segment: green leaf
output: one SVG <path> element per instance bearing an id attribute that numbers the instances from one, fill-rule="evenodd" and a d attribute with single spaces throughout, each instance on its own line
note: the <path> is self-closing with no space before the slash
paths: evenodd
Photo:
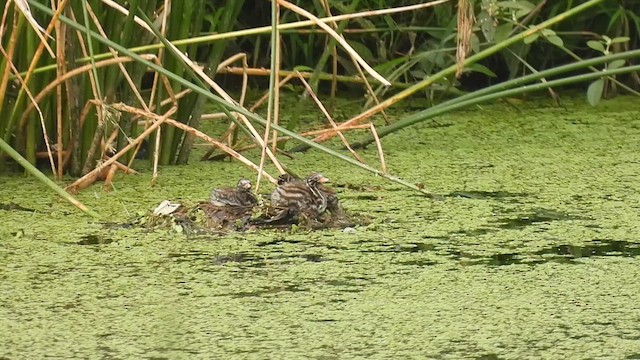
<path id="1" fill-rule="evenodd" d="M 470 44 L 471 42 L 471 48 L 473 53 L 477 53 L 480 52 L 480 40 L 476 34 L 474 33 L 472 33 L 471 39 Z"/>
<path id="2" fill-rule="evenodd" d="M 598 79 L 590 84 L 587 91 L 587 98 L 589 102 L 592 106 L 596 106 L 601 100 L 604 88 L 604 79 Z"/>
<path id="3" fill-rule="evenodd" d="M 294 67 L 294 70 L 296 70 L 300 72 L 313 72 L 314 70 L 314 68 L 302 65 L 299 65 Z"/>
<path id="4" fill-rule="evenodd" d="M 496 29 L 494 37 L 495 43 L 499 43 L 507 39 L 508 39 L 510 33 L 514 26 L 510 23 L 504 23 L 506 24 L 499 25 Z"/>
<path id="5" fill-rule="evenodd" d="M 550 35 L 552 36 L 547 36 L 547 40 L 554 45 L 555 45 L 559 47 L 563 47 L 563 41 L 559 36 L 555 35 Z"/>
<path id="6" fill-rule="evenodd" d="M 481 11 L 478 16 L 478 20 L 482 32 L 488 42 L 493 42 L 494 38 L 495 31 L 494 20 L 492 16 L 486 11 Z"/>
<path id="7" fill-rule="evenodd" d="M 538 39 L 539 35 L 538 33 L 534 33 L 533 35 L 528 36 L 524 38 L 524 43 L 526 44 L 530 44 L 534 42 L 534 41 Z"/>
<path id="8" fill-rule="evenodd" d="M 478 72 L 493 78 L 497 77 L 497 75 L 492 71 L 488 68 L 484 66 L 477 63 L 475 63 L 464 67 L 466 68 L 465 69 L 476 72 Z"/>
<path id="9" fill-rule="evenodd" d="M 348 40 L 349 45 L 366 61 L 371 63 L 374 59 L 373 53 L 369 49 L 368 47 L 359 42 L 351 40 Z"/>
<path id="10" fill-rule="evenodd" d="M 535 7 L 535 5 L 528 1 L 522 0 L 517 1 L 501 1 L 496 4 L 501 8 L 510 9 L 515 11 L 515 17 L 518 18 L 522 17 L 530 13 Z"/>
<path id="11" fill-rule="evenodd" d="M 625 64 L 626 60 L 622 59 L 618 59 L 620 60 L 615 60 L 611 62 L 607 65 L 607 69 L 612 70 L 612 69 L 616 69 L 621 67 Z"/>
<path id="12" fill-rule="evenodd" d="M 599 41 L 595 40 L 591 40 L 587 41 L 587 46 L 595 50 L 603 53 L 605 52 L 605 48 L 603 43 Z"/>
<path id="13" fill-rule="evenodd" d="M 611 40 L 611 44 L 618 43 L 624 43 L 629 41 L 630 39 L 630 37 L 616 37 Z"/>
<path id="14" fill-rule="evenodd" d="M 602 35 L 602 37 L 605 41 L 605 42 L 610 44 L 612 39 L 606 35 Z"/>

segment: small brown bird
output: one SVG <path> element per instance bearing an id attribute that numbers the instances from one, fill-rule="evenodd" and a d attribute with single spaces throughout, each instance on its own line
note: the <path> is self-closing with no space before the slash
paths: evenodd
<path id="1" fill-rule="evenodd" d="M 304 181 L 289 176 L 281 175 L 278 181 L 279 185 L 271 195 L 272 206 L 287 209 L 297 213 L 309 213 L 315 217 L 321 214 L 327 209 L 327 195 L 317 187 L 329 181 L 329 179 L 318 173 L 313 173 Z"/>
<path id="2" fill-rule="evenodd" d="M 257 199 L 251 192 L 252 183 L 247 179 L 240 179 L 236 188 L 215 189 L 211 191 L 210 199 L 210 203 L 215 206 L 222 207 L 252 207 L 257 204 Z"/>

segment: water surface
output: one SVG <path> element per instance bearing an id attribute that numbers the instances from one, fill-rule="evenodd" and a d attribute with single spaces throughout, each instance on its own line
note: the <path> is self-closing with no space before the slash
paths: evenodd
<path id="1" fill-rule="evenodd" d="M 546 103 L 524 103 L 516 109 L 502 105 L 488 106 L 445 116 L 383 139 L 390 170 L 443 196 L 442 200 L 429 200 L 397 186 L 349 169 L 315 152 L 299 155 L 290 164 L 302 171 L 320 170 L 334 181 L 346 210 L 368 217 L 372 224 L 356 227 L 355 233 L 337 230 L 280 232 L 264 231 L 214 236 L 187 236 L 169 231 L 107 226 L 88 219 L 48 193 L 36 180 L 19 176 L 0 177 L 0 203 L 20 205 L 0 207 L 0 358 L 208 359 L 213 358 L 295 358 L 574 359 L 640 359 L 640 292 L 638 287 L 640 244 L 640 109 L 636 99 L 620 97 L 591 109 L 580 99 L 565 101 L 561 109 Z M 97 185 L 78 196 L 112 223 L 126 223 L 167 198 L 192 203 L 206 198 L 211 186 L 234 184 L 237 178 L 251 174 L 232 162 L 193 163 L 188 166 L 162 168 L 158 187 L 149 190 L 150 172 L 119 178 L 116 191 L 104 194 Z M 376 158 L 373 146 L 362 153 L 373 162 Z"/>

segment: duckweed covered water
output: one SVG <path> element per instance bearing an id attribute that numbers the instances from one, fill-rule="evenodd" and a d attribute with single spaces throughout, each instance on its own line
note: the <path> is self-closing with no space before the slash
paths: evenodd
<path id="1" fill-rule="evenodd" d="M 158 187 L 149 190 L 150 173 L 120 178 L 115 192 L 104 193 L 96 186 L 78 197 L 109 220 L 109 226 L 87 219 L 48 193 L 34 179 L 15 176 L 0 177 L 0 359 L 45 358 L 169 359 L 224 358 L 310 358 L 559 359 L 640 359 L 640 267 L 638 262 L 640 253 L 640 108 L 635 98 L 617 98 L 592 109 L 577 100 L 560 109 L 545 103 L 520 105 L 521 112 L 506 106 L 491 106 L 451 115 L 383 139 L 391 171 L 443 195 L 440 201 L 429 200 L 400 187 L 342 167 L 316 152 L 299 155 L 293 165 L 302 171 L 320 170 L 333 179 L 346 210 L 368 217 L 372 223 L 354 231 L 262 231 L 213 236 L 187 236 L 170 231 L 150 231 L 122 226 L 167 198 L 192 203 L 206 199 L 211 186 L 231 184 L 250 173 L 231 163 L 199 163 L 162 169 Z M 364 155 L 375 160 L 372 147 Z"/>

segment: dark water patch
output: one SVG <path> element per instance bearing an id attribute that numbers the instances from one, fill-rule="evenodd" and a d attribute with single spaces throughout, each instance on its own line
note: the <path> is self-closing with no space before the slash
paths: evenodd
<path id="1" fill-rule="evenodd" d="M 249 267 L 261 267 L 266 266 L 267 262 L 272 261 L 278 262 L 280 264 L 287 264 L 296 262 L 295 260 L 301 259 L 308 262 L 321 262 L 326 260 L 322 255 L 309 253 L 310 254 L 288 254 L 257 257 L 246 253 L 234 253 L 236 254 L 231 254 L 215 256 L 211 260 L 214 265 L 223 265 L 227 263 L 250 263 Z"/>
<path id="2" fill-rule="evenodd" d="M 472 237 L 484 235 L 488 233 L 496 232 L 500 230 L 493 228 L 486 228 L 482 227 L 480 228 L 474 229 L 460 230 L 454 231 L 449 233 L 449 237 L 445 237 L 450 240 L 450 236 L 462 235 Z"/>
<path id="3" fill-rule="evenodd" d="M 534 254 L 545 256 L 553 255 L 573 259 L 597 256 L 612 256 L 633 257 L 640 256 L 640 243 L 623 241 L 593 240 L 590 244 L 584 245 L 561 245 L 548 248 L 538 251 Z"/>
<path id="4" fill-rule="evenodd" d="M 422 259 L 418 260 L 404 261 L 396 262 L 395 264 L 418 267 L 427 267 L 434 266 L 438 264 L 438 262 L 431 260 Z"/>
<path id="5" fill-rule="evenodd" d="M 449 251 L 450 258 L 457 260 L 464 266 L 472 266 L 476 265 L 491 266 L 501 266 L 525 264 L 530 265 L 534 265 L 546 262 L 545 260 L 539 259 L 533 259 L 526 256 L 526 254 L 514 253 L 498 253 L 487 256 L 485 255 L 475 255 L 458 251 Z"/>
<path id="6" fill-rule="evenodd" d="M 316 254 L 303 254 L 299 256 L 309 262 L 321 262 L 326 260 L 321 255 L 317 254 Z"/>
<path id="7" fill-rule="evenodd" d="M 92 234 L 90 235 L 86 235 L 81 238 L 82 239 L 78 241 L 74 244 L 81 245 L 100 245 L 109 244 L 115 241 L 113 240 L 115 239 L 105 237 L 101 235 L 97 234 Z"/>
<path id="8" fill-rule="evenodd" d="M 398 245 L 394 247 L 394 251 L 399 252 L 417 252 L 434 251 L 436 247 L 435 244 L 425 243 L 415 243 L 403 246 L 402 245 Z"/>
<path id="9" fill-rule="evenodd" d="M 261 297 L 277 294 L 284 292 L 289 292 L 293 293 L 298 292 L 306 292 L 310 289 L 300 287 L 299 285 L 284 285 L 286 286 L 269 287 L 265 287 L 259 290 L 254 291 L 238 292 L 228 294 L 225 296 L 230 296 L 236 298 Z"/>
<path id="10" fill-rule="evenodd" d="M 208 259 L 209 255 L 208 253 L 204 253 L 199 251 L 186 251 L 188 252 L 172 253 L 167 253 L 167 257 L 178 263 L 185 262 L 190 262 L 198 260 Z"/>
<path id="11" fill-rule="evenodd" d="M 550 262 L 565 263 L 569 264 L 574 263 L 576 259 L 585 258 L 596 256 L 606 256 L 635 257 L 640 256 L 640 243 L 621 241 L 611 241 L 595 240 L 590 243 L 585 245 L 560 245 L 547 248 L 531 253 L 499 253 L 487 256 L 485 255 L 476 255 L 458 251 L 448 251 L 450 258 L 457 260 L 466 266 L 476 265 L 500 266 L 521 264 L 532 265 L 537 265 Z"/>
<path id="12" fill-rule="evenodd" d="M 17 204 L 13 203 L 0 203 L 0 210 L 11 211 L 18 211 L 33 212 L 37 211 L 35 209 L 27 208 Z"/>
<path id="13" fill-rule="evenodd" d="M 479 360 L 500 360 L 505 359 L 494 353 L 487 353 L 485 354 L 479 354 L 474 357 L 474 359 Z"/>
<path id="14" fill-rule="evenodd" d="M 274 239 L 270 241 L 256 243 L 255 246 L 262 247 L 285 244 L 305 244 L 305 242 L 300 240 L 289 239 L 283 238 L 277 238 L 279 239 Z"/>
<path id="15" fill-rule="evenodd" d="M 526 193 L 516 193 L 504 191 L 455 191 L 445 196 L 452 197 L 460 197 L 472 199 L 488 199 L 505 200 L 517 198 L 524 198 L 530 195 Z"/>
<path id="16" fill-rule="evenodd" d="M 240 263 L 257 261 L 255 257 L 249 254 L 245 253 L 236 253 L 232 254 L 214 256 L 211 261 L 215 265 L 222 265 L 228 263 Z"/>
<path id="17" fill-rule="evenodd" d="M 500 228 L 509 229 L 521 229 L 528 226 L 543 223 L 548 223 L 554 221 L 581 220 L 587 220 L 588 218 L 548 209 L 537 209 L 534 213 L 513 218 L 509 218 L 498 220 L 499 226 Z"/>
<path id="18" fill-rule="evenodd" d="M 398 252 L 400 253 L 405 252 L 412 253 L 419 252 L 434 251 L 436 247 L 436 244 L 424 243 L 410 243 L 406 244 L 386 244 L 380 245 L 384 248 L 382 250 L 378 249 L 372 250 L 365 250 L 362 252 Z"/>

